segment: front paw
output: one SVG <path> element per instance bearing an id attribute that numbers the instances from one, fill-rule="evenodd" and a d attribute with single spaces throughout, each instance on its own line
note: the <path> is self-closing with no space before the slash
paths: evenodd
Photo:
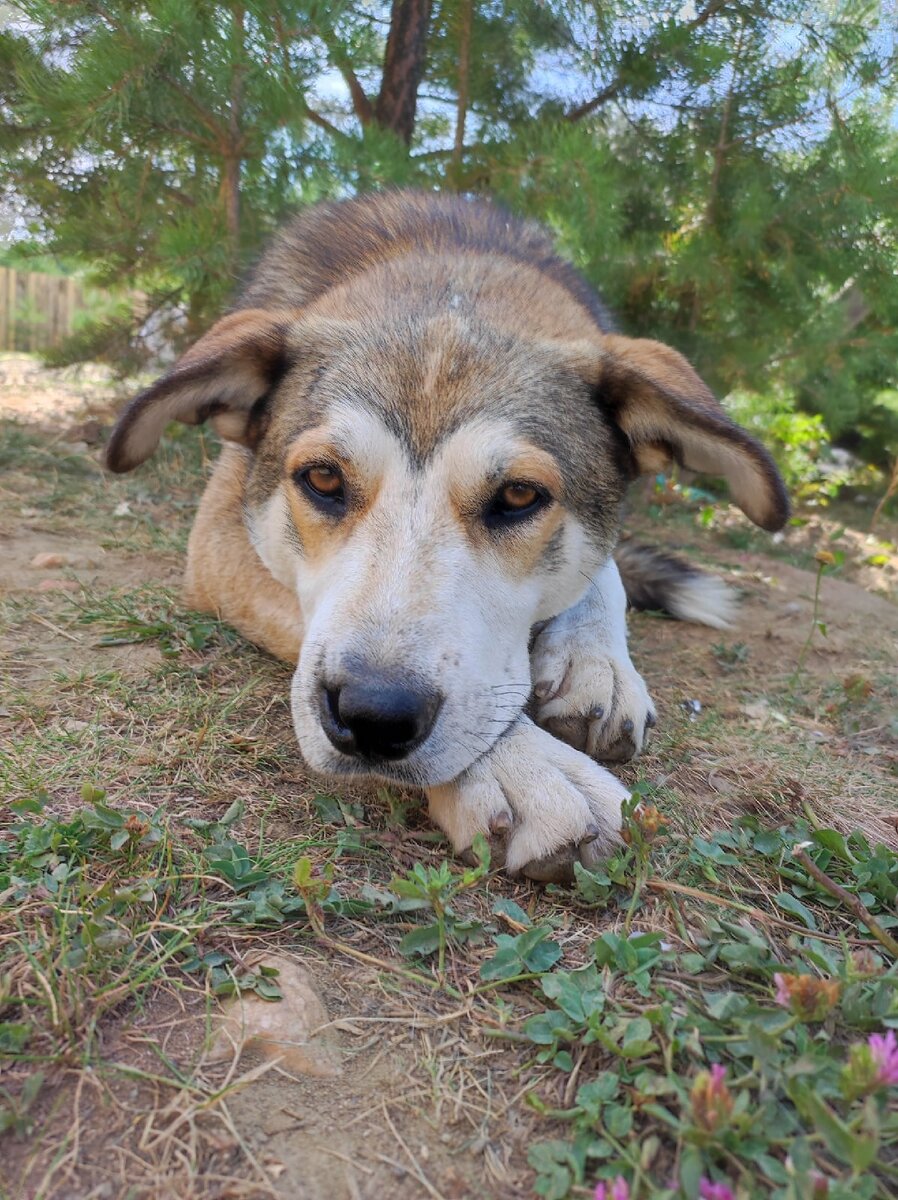
<path id="1" fill-rule="evenodd" d="M 622 803 L 629 792 L 607 771 L 537 727 L 524 717 L 475 764 L 453 783 L 427 789 L 432 819 L 444 829 L 458 853 L 466 852 L 479 832 L 490 840 L 494 860 L 513 874 L 521 873 L 534 880 L 564 882 L 572 880 L 576 860 L 589 868 L 609 853 L 619 841 Z"/>
<path id="2" fill-rule="evenodd" d="M 595 647 L 586 635 L 563 630 L 553 631 L 551 624 L 538 636 L 530 655 L 537 723 L 556 737 L 602 761 L 626 761 L 638 755 L 644 747 L 656 722 L 655 709 L 642 678 L 635 669 L 624 648 L 620 654 Z"/>

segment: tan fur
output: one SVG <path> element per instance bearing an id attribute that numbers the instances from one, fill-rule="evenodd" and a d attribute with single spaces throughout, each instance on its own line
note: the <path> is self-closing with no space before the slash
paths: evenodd
<path id="1" fill-rule="evenodd" d="M 205 361 L 215 360 L 223 354 L 233 356 L 240 353 L 243 347 L 256 346 L 260 337 L 268 336 L 283 317 L 289 318 L 290 314 L 279 314 L 260 309 L 240 309 L 221 318 L 204 336 L 185 352 L 180 361 L 182 367 Z M 258 356 L 254 350 L 252 356 L 254 364 Z"/>
<path id="2" fill-rule="evenodd" d="M 768 452 L 729 419 L 715 397 L 684 357 L 670 347 L 651 339 L 634 339 L 610 333 L 602 338 L 603 360 L 598 381 L 607 390 L 619 427 L 627 434 L 638 470 L 648 474 L 676 463 L 696 471 L 726 478 L 735 501 L 758 526 L 773 531 L 781 528 L 788 516 L 788 501 L 776 467 Z"/>
<path id="3" fill-rule="evenodd" d="M 246 471 L 246 456 L 239 449 L 225 446 L 204 492 L 188 543 L 185 577 L 185 599 L 195 609 L 212 613 L 236 628 L 250 641 L 261 646 L 277 657 L 295 665 L 298 659 L 302 640 L 302 622 L 296 597 L 269 574 L 251 545 L 242 516 Z"/>

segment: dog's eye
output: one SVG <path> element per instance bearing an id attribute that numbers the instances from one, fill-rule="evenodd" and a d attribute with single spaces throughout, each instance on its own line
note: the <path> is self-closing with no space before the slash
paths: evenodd
<path id="1" fill-rule="evenodd" d="M 327 465 L 316 465 L 294 472 L 294 480 L 312 501 L 321 507 L 330 510 L 342 509 L 345 503 L 345 492 L 343 479 L 339 471 Z"/>
<path id="2" fill-rule="evenodd" d="M 513 483 L 504 487 L 499 494 L 498 499 L 501 506 L 512 511 L 522 511 L 529 508 L 540 499 L 540 494 L 536 488 L 531 485 L 522 483 Z"/>
<path id="3" fill-rule="evenodd" d="M 549 502 L 549 496 L 540 488 L 532 484 L 524 482 L 511 482 L 506 484 L 496 492 L 489 504 L 486 513 L 487 524 L 496 525 L 506 524 L 532 516 Z"/>

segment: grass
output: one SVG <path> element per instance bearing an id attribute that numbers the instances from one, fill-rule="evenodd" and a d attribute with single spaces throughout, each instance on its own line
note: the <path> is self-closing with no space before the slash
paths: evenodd
<path id="1" fill-rule="evenodd" d="M 633 638 L 664 718 L 649 755 L 622 773 L 635 792 L 621 852 L 566 890 L 511 881 L 491 868 L 485 844 L 472 868 L 455 862 L 410 795 L 373 787 L 338 792 L 306 776 L 289 726 L 287 672 L 212 619 L 185 611 L 160 571 L 183 547 L 206 455 L 194 432 L 166 444 L 159 469 L 116 481 L 57 456 L 42 433 L 12 426 L 0 452 L 25 489 L 34 532 L 91 539 L 108 553 L 109 569 L 69 572 L 78 590 L 37 594 L 28 571 L 5 601 L 4 661 L 11 681 L 2 698 L 0 772 L 0 1142 L 12 1197 L 296 1195 L 301 1185 L 341 1196 L 337 1171 L 355 1172 L 345 1194 L 574 1198 L 622 1175 L 632 1197 L 693 1198 L 716 1182 L 744 1200 L 891 1197 L 898 1191 L 896 1090 L 879 1084 L 868 1039 L 898 1025 L 898 865 L 894 819 L 897 697 L 885 601 L 875 642 L 865 641 L 829 580 L 862 572 L 864 541 L 846 532 L 844 563 L 822 564 L 817 612 L 814 573 L 802 577 L 800 614 L 766 636 L 778 592 L 761 578 L 781 568 L 751 557 L 737 563 L 754 602 L 745 628 L 723 636 L 640 615 Z M 344 1080 L 305 1091 L 270 1064 L 210 1066 L 201 1053 L 223 999 L 239 991 L 279 1002 L 276 954 L 298 956 L 313 969 L 336 1017 L 347 1068 Z M 725 529 L 702 531 L 693 513 L 665 509 L 660 518 L 675 540 L 695 541 L 706 558 L 729 563 L 735 549 Z M 0 493 L 0 526 L 17 538 L 23 492 Z M 298 1117 L 289 1135 L 262 1131 L 271 1105 Z M 805 545 L 775 548 L 787 566 L 811 563 Z"/>

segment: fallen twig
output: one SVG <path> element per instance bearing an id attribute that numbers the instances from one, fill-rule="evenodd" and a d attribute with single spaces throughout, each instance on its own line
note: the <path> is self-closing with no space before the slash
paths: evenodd
<path id="1" fill-rule="evenodd" d="M 863 923 L 880 943 L 894 957 L 898 960 L 898 942 L 880 925 L 858 897 L 850 893 L 826 874 L 813 860 L 804 848 L 798 846 L 793 849 L 793 856 L 820 885 L 824 890 L 837 899 Z"/>
<path id="2" fill-rule="evenodd" d="M 773 923 L 792 932 L 805 935 L 809 932 L 806 928 L 757 907 L 716 895 L 697 888 L 654 877 L 646 881 L 646 887 L 653 891 L 674 892 L 708 903 L 734 909 L 759 922 Z M 820 940 L 841 944 L 844 938 L 815 930 L 813 936 Z M 854 938 L 845 938 L 851 944 L 866 946 L 871 945 L 870 939 Z"/>

